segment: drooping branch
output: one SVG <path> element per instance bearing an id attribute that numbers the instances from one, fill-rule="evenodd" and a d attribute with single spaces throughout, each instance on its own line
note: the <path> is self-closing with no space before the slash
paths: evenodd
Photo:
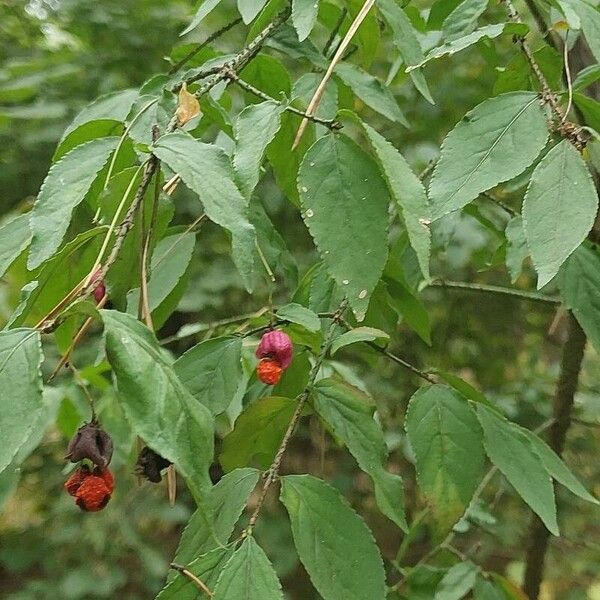
<path id="1" fill-rule="evenodd" d="M 465 290 L 465 291 L 485 293 L 508 296 L 530 301 L 557 305 L 561 303 L 560 298 L 536 292 L 515 289 L 492 285 L 475 283 L 440 280 L 429 282 L 429 287 L 436 287 Z"/>

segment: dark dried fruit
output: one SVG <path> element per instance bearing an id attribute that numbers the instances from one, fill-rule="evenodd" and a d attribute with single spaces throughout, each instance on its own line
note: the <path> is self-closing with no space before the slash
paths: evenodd
<path id="1" fill-rule="evenodd" d="M 154 483 L 158 483 L 162 480 L 161 471 L 169 467 L 172 463 L 150 448 L 146 446 L 143 447 L 138 456 L 136 463 L 136 473 L 142 476 L 149 481 Z"/>
<path id="2" fill-rule="evenodd" d="M 91 423 L 82 425 L 76 433 L 69 443 L 65 458 L 75 463 L 85 459 L 92 461 L 96 465 L 103 468 L 109 465 L 112 457 L 113 449 L 113 443 L 111 438 L 101 427 L 97 422 L 93 421 Z"/>

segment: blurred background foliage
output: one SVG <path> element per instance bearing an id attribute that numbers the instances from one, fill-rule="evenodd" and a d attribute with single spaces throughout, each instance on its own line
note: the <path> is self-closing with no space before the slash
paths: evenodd
<path id="1" fill-rule="evenodd" d="M 164 486 L 140 485 L 133 474 L 136 444 L 108 388 L 99 405 L 103 422 L 115 439 L 118 451 L 113 462 L 119 487 L 107 510 L 97 514 L 81 514 L 63 491 L 65 447 L 68 439 L 88 413 L 82 390 L 66 376 L 48 402 L 48 432 L 18 473 L 0 478 L 0 597 L 11 600 L 107 598 L 148 599 L 161 588 L 180 533 L 193 508 L 190 497 L 181 489 L 174 509 L 169 507 Z M 233 2 L 225 1 L 198 28 L 183 38 L 177 35 L 189 22 L 195 6 L 188 0 L 161 0 L 0 0 L 0 212 L 5 216 L 29 209 L 65 128 L 82 107 L 101 94 L 139 86 L 156 73 L 165 73 L 185 49 L 238 16 Z M 551 305 L 534 304 L 512 298 L 451 289 L 429 288 L 421 295 L 431 322 L 431 347 L 387 309 L 373 305 L 369 323 L 395 333 L 391 348 L 415 364 L 456 373 L 494 399 L 515 421 L 534 429 L 549 417 L 563 333 L 563 320 Z M 402 72 L 391 67 L 397 54 L 387 36 L 382 36 L 371 55 L 360 45 L 354 60 L 388 82 L 411 126 L 391 124 L 359 104 L 353 106 L 402 151 L 418 173 L 437 155 L 440 141 L 465 112 L 488 96 L 510 88 L 526 72 L 510 39 L 484 41 L 459 55 L 432 63 L 425 72 L 437 105 L 426 103 Z M 265 307 L 272 292 L 275 304 L 288 302 L 316 256 L 296 207 L 287 202 L 268 171 L 257 193 L 288 248 L 276 261 L 278 280 L 273 291 L 265 281 L 252 298 L 243 289 L 229 257 L 227 239 L 217 227 L 203 223 L 179 307 L 159 332 L 159 338 L 171 337 L 185 324 L 206 324 L 202 332 L 170 343 L 176 355 L 215 330 L 211 324 Z M 297 435 L 286 458 L 285 470 L 323 474 L 341 489 L 372 526 L 389 568 L 398 555 L 400 564 L 414 564 L 431 546 L 433 532 L 418 526 L 410 544 L 401 545 L 401 534 L 376 510 L 368 477 L 360 473 L 349 455 L 326 438 L 317 423 L 309 423 Z M 506 214 L 492 203 L 478 205 L 440 223 L 434 233 L 433 274 L 447 279 L 507 285 L 511 282 L 504 266 Z M 498 474 L 469 518 L 461 523 L 455 546 L 485 567 L 518 582 L 522 572 L 528 514 L 525 506 Z M 423 510 L 402 425 L 407 401 L 419 383 L 413 376 L 368 349 L 355 347 L 336 354 L 345 375 L 375 398 L 391 451 L 390 468 L 405 478 L 409 521 Z M 591 506 L 558 489 L 562 538 L 553 538 L 544 592 L 546 599 L 579 600 L 600 598 L 600 514 Z M 577 419 L 569 434 L 566 461 L 593 492 L 600 493 L 600 466 L 596 461 L 600 427 L 600 362 L 590 346 L 577 402 Z M 296 558 L 284 509 L 272 502 L 256 533 L 293 599 L 317 598 Z M 271 48 L 247 70 L 248 79 L 273 94 L 290 87 L 280 63 L 289 70 L 294 84 L 314 67 Z M 0 315 L 4 321 L 15 308 L 24 278 L 17 265 L 0 284 Z M 428 600 L 432 583 L 440 579 L 435 569 L 423 567 L 411 580 L 408 598 Z M 429 3 L 407 8 L 425 49 L 437 43 L 436 34 L 425 30 Z M 176 223 L 187 224 L 200 214 L 192 198 L 180 189 L 176 196 Z M 560 80 L 561 58 L 538 40 L 540 61 L 552 81 Z M 230 52 L 243 45 L 247 30 L 240 25 L 213 44 L 218 51 Z M 321 2 L 322 21 L 334 23 L 344 2 Z M 527 262 L 517 284 L 530 290 L 536 281 Z M 322 24 L 314 32 L 315 45 L 322 50 L 329 32 Z M 82 374 L 102 390 L 101 366 Z M 518 206 L 523 195 L 522 182 L 503 200 Z M 260 396 L 262 388 L 251 379 L 246 397 Z M 225 92 L 222 105 L 235 107 L 239 97 Z M 490 21 L 503 19 L 500 7 L 489 6 Z M 223 137 L 214 125 L 206 131 L 206 138 Z M 442 13 L 450 3 L 440 0 L 433 5 Z M 348 102 L 339 85 L 339 105 Z M 294 387 L 292 368 L 286 385 Z"/>

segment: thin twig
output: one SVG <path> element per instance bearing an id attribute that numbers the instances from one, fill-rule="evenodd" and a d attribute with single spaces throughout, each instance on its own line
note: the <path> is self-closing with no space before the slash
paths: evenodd
<path id="1" fill-rule="evenodd" d="M 547 303 L 556 305 L 562 303 L 558 297 L 548 296 L 542 293 L 520 290 L 492 285 L 475 283 L 440 280 L 434 280 L 427 285 L 430 287 L 437 287 L 459 289 L 469 291 L 503 295 L 536 302 Z"/>
<path id="2" fill-rule="evenodd" d="M 200 579 L 185 567 L 176 563 L 171 563 L 170 566 L 177 571 L 183 575 L 188 578 L 194 583 L 196 587 L 202 591 L 210 597 L 213 597 L 213 593 L 211 591 L 201 579 Z"/>
<path id="3" fill-rule="evenodd" d="M 323 56 L 327 57 L 334 41 L 346 17 L 348 12 L 347 8 L 343 8 L 340 13 L 338 20 L 334 26 L 326 43 L 323 49 Z"/>
<path id="4" fill-rule="evenodd" d="M 250 535 L 255 525 L 263 506 L 267 494 L 272 484 L 278 477 L 282 460 L 290 440 L 299 421 L 305 405 L 316 381 L 316 379 L 324 360 L 331 346 L 335 329 L 342 318 L 348 302 L 344 300 L 334 315 L 327 334 L 324 340 L 319 353 L 311 370 L 307 384 L 305 388 L 296 399 L 297 403 L 296 409 L 292 417 L 273 461 L 267 473 L 258 502 L 250 518 L 248 526 L 244 535 Z"/>

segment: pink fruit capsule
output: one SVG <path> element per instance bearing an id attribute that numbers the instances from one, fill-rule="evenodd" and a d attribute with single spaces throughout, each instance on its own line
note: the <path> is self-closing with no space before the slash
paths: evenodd
<path id="1" fill-rule="evenodd" d="M 256 351 L 256 355 L 259 359 L 268 358 L 272 359 L 278 362 L 282 369 L 287 369 L 292 362 L 293 346 L 290 337 L 284 332 L 277 330 L 267 332 L 263 335 Z"/>

